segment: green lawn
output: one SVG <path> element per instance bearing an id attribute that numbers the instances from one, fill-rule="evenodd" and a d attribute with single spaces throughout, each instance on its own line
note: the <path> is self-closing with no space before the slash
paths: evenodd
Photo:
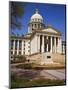
<path id="1" fill-rule="evenodd" d="M 26 64 L 20 64 L 16 66 L 16 68 L 27 69 L 34 69 L 38 70 L 45 69 L 61 69 L 65 68 L 65 66 L 60 64 L 52 64 L 42 65 L 36 64 L 26 63 L 28 64 L 24 63 Z"/>
<path id="2" fill-rule="evenodd" d="M 65 81 L 63 80 L 53 80 L 41 78 L 37 79 L 31 80 L 24 78 L 13 76 L 11 76 L 11 88 L 20 88 L 29 87 L 33 87 L 37 86 L 35 87 L 46 86 L 54 86 L 61 85 L 65 85 Z"/>

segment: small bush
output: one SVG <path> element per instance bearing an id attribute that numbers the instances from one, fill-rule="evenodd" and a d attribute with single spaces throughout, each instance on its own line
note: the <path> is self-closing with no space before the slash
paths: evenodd
<path id="1" fill-rule="evenodd" d="M 24 63 L 26 61 L 26 57 L 22 55 L 14 55 L 13 58 L 14 59 L 10 62 L 13 63 Z"/>
<path id="2" fill-rule="evenodd" d="M 22 64 L 15 66 L 18 68 L 27 69 L 31 69 L 32 67 L 32 65 L 30 64 Z"/>

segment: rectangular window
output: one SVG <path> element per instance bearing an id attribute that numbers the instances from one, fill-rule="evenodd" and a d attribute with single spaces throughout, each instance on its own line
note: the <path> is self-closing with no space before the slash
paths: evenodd
<path id="1" fill-rule="evenodd" d="M 11 56 L 11 60 L 13 57 L 14 56 Z"/>
<path id="2" fill-rule="evenodd" d="M 27 51 L 30 52 L 30 50 Z"/>
<path id="3" fill-rule="evenodd" d="M 19 55 L 21 55 L 21 51 L 19 51 Z"/>
<path id="4" fill-rule="evenodd" d="M 47 56 L 47 58 L 51 58 L 51 56 Z"/>
<path id="5" fill-rule="evenodd" d="M 35 25 L 35 29 L 37 27 L 36 23 Z"/>

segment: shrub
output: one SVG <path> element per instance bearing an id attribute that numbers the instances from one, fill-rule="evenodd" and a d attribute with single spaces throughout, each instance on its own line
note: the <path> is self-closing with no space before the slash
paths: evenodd
<path id="1" fill-rule="evenodd" d="M 21 64 L 16 66 L 17 68 L 28 69 L 32 69 L 32 65 L 30 64 Z"/>
<path id="2" fill-rule="evenodd" d="M 22 63 L 20 62 L 24 63 L 26 61 L 26 57 L 23 55 L 14 55 L 13 57 L 13 61 L 12 59 L 11 63 Z"/>

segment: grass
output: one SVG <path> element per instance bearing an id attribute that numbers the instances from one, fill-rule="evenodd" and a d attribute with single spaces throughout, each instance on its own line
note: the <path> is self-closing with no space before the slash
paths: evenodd
<path id="1" fill-rule="evenodd" d="M 25 88 L 30 87 L 38 87 L 42 86 L 40 87 L 45 86 L 52 86 L 65 85 L 65 81 L 63 80 L 53 80 L 41 78 L 30 80 L 31 79 L 27 79 L 23 77 L 22 78 L 18 76 L 18 77 L 14 75 L 12 75 L 11 78 L 11 88 L 23 88 L 27 87 Z"/>
<path id="2" fill-rule="evenodd" d="M 47 69 L 61 69 L 65 68 L 65 66 L 60 64 L 51 64 L 43 65 L 35 64 L 31 64 L 27 63 L 29 64 L 20 64 L 16 66 L 16 68 L 27 69 L 34 69 L 38 70 Z"/>
<path id="3" fill-rule="evenodd" d="M 37 64 L 33 65 L 33 68 L 38 69 L 61 69 L 65 68 L 65 66 L 60 64 L 51 64 L 39 65 L 35 65 Z"/>
<path id="4" fill-rule="evenodd" d="M 28 69 L 32 69 L 32 64 L 27 63 L 29 64 L 24 63 L 22 64 L 20 64 L 15 67 L 17 68 Z"/>

